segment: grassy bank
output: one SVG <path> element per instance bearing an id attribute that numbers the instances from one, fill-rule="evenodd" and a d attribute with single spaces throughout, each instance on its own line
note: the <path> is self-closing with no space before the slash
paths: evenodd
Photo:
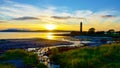
<path id="1" fill-rule="evenodd" d="M 17 67 L 22 68 L 46 68 L 48 67 L 43 64 L 41 63 L 40 62 L 38 58 L 37 54 L 36 54 L 32 52 L 28 52 L 24 50 L 20 49 L 17 49 L 13 50 L 9 50 L 4 53 L 1 55 L 0 56 L 0 68 L 19 68 Z"/>
<path id="2" fill-rule="evenodd" d="M 60 64 L 61 68 L 116 68 L 120 67 L 120 44 L 112 44 L 110 45 L 104 45 L 97 47 L 89 47 L 81 48 L 73 50 L 67 51 L 68 52 L 58 53 L 53 53 L 50 58 L 51 58 L 52 62 L 58 64 Z"/>

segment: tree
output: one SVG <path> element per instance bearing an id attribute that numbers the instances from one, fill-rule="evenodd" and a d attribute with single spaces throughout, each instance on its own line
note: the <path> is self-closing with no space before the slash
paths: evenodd
<path id="1" fill-rule="evenodd" d="M 112 35 L 116 32 L 115 31 L 114 29 L 111 29 L 107 31 L 107 34 Z"/>
<path id="2" fill-rule="evenodd" d="M 95 32 L 95 28 L 90 28 L 88 31 L 88 35 L 93 35 Z"/>

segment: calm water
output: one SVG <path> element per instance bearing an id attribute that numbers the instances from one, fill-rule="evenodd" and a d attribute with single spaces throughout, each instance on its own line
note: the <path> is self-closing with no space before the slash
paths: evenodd
<path id="1" fill-rule="evenodd" d="M 55 36 L 52 34 L 66 34 L 70 32 L 0 32 L 0 39 L 15 39 L 28 38 L 38 38 L 51 39 L 55 40 L 65 38 L 62 36 Z"/>

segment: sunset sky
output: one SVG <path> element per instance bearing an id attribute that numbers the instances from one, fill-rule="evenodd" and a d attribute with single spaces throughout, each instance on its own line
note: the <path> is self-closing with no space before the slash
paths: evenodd
<path id="1" fill-rule="evenodd" d="M 108 31 L 106 30 L 112 29 L 116 29 L 114 30 L 119 31 L 120 29 L 120 0 L 0 0 L 0 30 L 5 29 L 9 29 L 13 28 L 18 29 L 22 29 L 39 30 L 46 30 L 45 26 L 49 24 L 54 24 L 56 30 L 79 30 L 79 22 L 82 21 L 84 26 L 83 25 L 83 30 L 86 31 L 90 28 L 93 27 L 98 31 L 103 30 Z"/>

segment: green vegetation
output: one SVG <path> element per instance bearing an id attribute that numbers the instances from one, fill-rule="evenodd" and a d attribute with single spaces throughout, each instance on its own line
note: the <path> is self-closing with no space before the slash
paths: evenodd
<path id="1" fill-rule="evenodd" d="M 5 52 L 2 56 L 2 58 L 3 56 L 5 60 L 10 60 L 23 59 L 29 55 L 30 54 L 35 54 L 31 52 L 31 53 L 28 52 L 20 49 L 16 49 L 14 50 L 9 50 Z"/>
<path id="2" fill-rule="evenodd" d="M 74 50 L 66 51 L 68 52 L 59 53 L 54 55 L 53 53 L 50 57 L 52 61 L 58 64 L 60 64 L 60 67 L 63 68 L 119 68 L 120 66 L 120 44 L 113 44 L 109 45 L 104 45 L 97 47 L 87 47 Z"/>
<path id="3" fill-rule="evenodd" d="M 61 62 L 57 61 L 59 58 L 58 52 L 59 54 L 58 48 L 53 48 L 51 51 L 52 53 L 50 57 L 51 62 L 55 64 L 59 64 Z"/>
<path id="4" fill-rule="evenodd" d="M 11 64 L 6 63 L 2 63 L 1 65 L 0 63 L 0 68 L 15 68 L 15 66 Z"/>
<path id="5" fill-rule="evenodd" d="M 37 66 L 37 68 L 47 68 L 47 66 L 42 63 L 39 63 Z"/>
<path id="6" fill-rule="evenodd" d="M 23 63 L 27 66 L 40 68 L 40 66 L 43 66 L 41 68 L 47 68 L 44 64 L 40 64 L 39 61 L 37 54 L 35 54 L 32 52 L 28 52 L 24 50 L 18 49 L 14 50 L 11 50 L 7 51 L 2 55 L 0 57 L 0 61 L 14 60 L 19 60 L 23 61 Z M 3 62 L 1 65 L 4 66 Z M 4 68 L 4 67 L 3 66 L 3 68 Z M 9 67 L 8 66 L 8 68 L 9 68 Z"/>

